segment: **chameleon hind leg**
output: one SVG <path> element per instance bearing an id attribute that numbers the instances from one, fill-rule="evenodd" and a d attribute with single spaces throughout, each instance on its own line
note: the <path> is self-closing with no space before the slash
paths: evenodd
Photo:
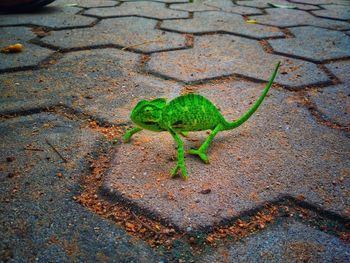
<path id="1" fill-rule="evenodd" d="M 220 124 L 218 124 L 210 134 L 201 146 L 197 149 L 190 149 L 189 152 L 190 154 L 197 155 L 206 163 L 209 163 L 209 159 L 206 153 L 207 150 L 210 145 L 210 144 L 218 132 L 222 130 L 222 125 Z"/>
<path id="2" fill-rule="evenodd" d="M 135 128 L 134 128 L 128 131 L 124 134 L 122 138 L 125 143 L 130 141 L 131 138 L 133 134 L 137 133 L 138 132 L 142 131 L 142 129 L 137 127 Z"/>
<path id="3" fill-rule="evenodd" d="M 170 132 L 177 144 L 178 148 L 178 162 L 176 166 L 172 169 L 171 170 L 171 175 L 172 177 L 176 175 L 179 169 L 181 170 L 182 175 L 184 179 L 187 179 L 187 172 L 185 167 L 184 154 L 184 145 L 179 135 L 175 132 L 171 130 L 170 131 Z"/>

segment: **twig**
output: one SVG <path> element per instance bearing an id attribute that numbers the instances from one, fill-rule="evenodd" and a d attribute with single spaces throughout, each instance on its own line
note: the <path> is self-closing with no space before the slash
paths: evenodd
<path id="1" fill-rule="evenodd" d="M 160 36 L 158 36 L 155 40 L 147 41 L 137 44 L 128 46 L 121 49 L 123 51 L 127 49 L 128 49 L 139 46 L 146 44 L 157 42 L 162 42 L 162 39 L 161 41 Z"/>
<path id="2" fill-rule="evenodd" d="M 35 148 L 24 147 L 24 150 L 33 151 L 45 151 L 43 149 Z"/>
<path id="3" fill-rule="evenodd" d="M 132 210 L 131 213 L 137 221 L 138 222 L 143 226 L 149 230 L 156 233 L 156 234 L 160 234 L 160 232 L 154 229 L 146 223 L 142 222 Z"/>
<path id="4" fill-rule="evenodd" d="M 46 143 L 55 151 L 64 162 L 68 162 L 68 160 L 54 147 L 55 146 L 51 144 L 47 138 L 45 138 Z"/>
<path id="5" fill-rule="evenodd" d="M 216 6 L 205 3 L 203 4 L 209 7 L 216 8 L 217 10 L 221 10 L 221 8 Z"/>

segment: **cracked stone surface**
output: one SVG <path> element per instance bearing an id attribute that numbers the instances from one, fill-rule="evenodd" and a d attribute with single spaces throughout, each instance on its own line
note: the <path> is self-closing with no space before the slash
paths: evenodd
<path id="1" fill-rule="evenodd" d="M 310 10 L 321 9 L 318 7 L 313 5 L 296 3 L 291 3 L 287 1 L 283 0 L 272 1 L 268 0 L 248 0 L 250 1 L 244 0 L 246 1 L 237 1 L 236 3 L 243 6 L 248 6 L 260 8 L 269 8 L 273 7 L 268 3 L 280 4 L 278 5 L 285 5 L 294 6 L 297 8 L 295 9 L 306 10 Z"/>
<path id="2" fill-rule="evenodd" d="M 164 19 L 184 18 L 188 18 L 188 12 L 173 10 L 166 8 L 165 4 L 161 3 L 153 2 L 125 2 L 119 6 L 111 8 L 110 7 L 106 8 L 91 8 L 83 14 L 91 15 L 103 18 L 107 17 L 122 16 L 140 16 L 149 18 Z"/>
<path id="3" fill-rule="evenodd" d="M 191 3 L 183 4 L 174 4 L 170 6 L 171 9 L 187 11 L 191 12 L 212 11 L 220 11 L 236 13 L 244 15 L 261 14 L 262 14 L 262 11 L 256 8 L 241 6 L 235 5 L 232 1 L 224 0 L 207 0 L 203 1 L 199 0 L 196 0 Z"/>
<path id="4" fill-rule="evenodd" d="M 143 242 L 133 241 L 126 235 L 124 231 L 111 222 L 89 212 L 73 200 L 73 195 L 79 185 L 80 175 L 85 168 L 82 159 L 85 154 L 91 152 L 94 142 L 100 136 L 87 129 L 78 122 L 50 113 L 43 113 L 1 121 L 0 126 L 0 132 L 2 137 L 0 151 L 0 189 L 1 193 L 0 202 L 0 229 L 1 233 L 0 252 L 0 261 L 24 262 L 31 258 L 38 262 L 86 261 L 109 257 L 112 262 L 122 258 L 129 262 L 135 262 L 139 260 L 146 262 L 157 262 L 157 257 Z M 47 139 L 69 160 L 66 164 L 61 159 L 45 141 Z M 36 151 L 24 149 L 40 149 Z"/>
<path id="5" fill-rule="evenodd" d="M 266 9 L 267 15 L 257 16 L 252 16 L 249 18 L 257 20 L 259 24 L 272 25 L 270 26 L 285 27 L 300 26 L 309 25 L 331 29 L 344 30 L 350 28 L 350 23 L 323 18 L 318 18 L 302 10 L 285 9 L 277 8 L 272 8 L 270 9 Z"/>
<path id="6" fill-rule="evenodd" d="M 179 93 L 179 85 L 170 81 L 161 81 L 151 76 L 141 75 L 137 72 L 136 66 L 139 59 L 139 55 L 112 49 L 73 52 L 68 54 L 51 67 L 34 72 L 20 73 L 11 73 L 0 75 L 0 89 L 2 94 L 0 112 L 9 114 L 18 111 L 24 111 L 32 108 L 35 102 L 37 107 L 45 108 L 63 104 L 112 122 L 117 122 L 121 119 L 127 119 L 132 108 L 131 103 L 139 100 L 145 97 L 156 96 L 176 97 Z"/>
<path id="7" fill-rule="evenodd" d="M 66 6 L 59 3 L 58 4 L 45 6 L 46 7 L 32 13 L 25 13 L 13 15 L 9 14 L 2 14 L 0 17 L 0 26 L 25 25 L 32 25 L 52 28 L 56 29 L 60 29 L 76 27 L 89 26 L 98 20 L 97 19 L 76 14 L 77 13 L 82 10 L 81 8 Z"/>
<path id="8" fill-rule="evenodd" d="M 209 149 L 210 164 L 206 165 L 197 158 L 187 155 L 186 162 L 189 178 L 186 182 L 180 178 L 171 180 L 169 171 L 176 163 L 176 151 L 174 142 L 168 133 L 142 132 L 136 135 L 129 144 L 122 144 L 118 148 L 110 170 L 105 177 L 104 192 L 135 204 L 142 209 L 171 223 L 183 230 L 207 227 L 279 198 L 284 195 L 301 196 L 309 203 L 348 217 L 347 208 L 350 204 L 348 199 L 350 182 L 345 175 L 350 172 L 349 153 L 350 142 L 346 134 L 318 124 L 306 109 L 298 105 L 297 99 L 277 90 L 272 90 L 269 96 L 259 110 L 257 115 L 235 130 L 219 133 Z M 246 82 L 228 82 L 221 84 L 212 84 L 201 87 L 198 92 L 213 101 L 222 111 L 227 120 L 235 119 L 248 109 L 253 101 L 259 96 L 263 86 Z M 207 133 L 190 133 L 190 141 L 185 140 L 186 148 L 197 147 L 207 137 Z M 210 194 L 201 194 L 203 189 L 210 189 Z"/>
<path id="9" fill-rule="evenodd" d="M 290 221 L 288 220 L 269 229 L 261 233 L 254 234 L 238 242 L 225 247 L 220 247 L 217 252 L 202 258 L 201 262 L 281 262 L 300 262 L 304 261 L 313 262 L 346 262 L 350 261 L 350 249 L 349 245 L 335 237 L 297 222 Z"/>
<path id="10" fill-rule="evenodd" d="M 188 33 L 203 33 L 226 32 L 259 39 L 270 37 L 284 36 L 284 34 L 275 27 L 270 27 L 254 24 L 250 24 L 245 22 L 242 16 L 235 14 L 221 12 L 215 11 L 211 11 L 207 12 L 203 12 L 195 13 L 193 19 L 188 20 L 178 19 L 180 20 L 164 21 L 161 25 L 162 29 L 174 30 L 179 32 Z"/>
<path id="11" fill-rule="evenodd" d="M 289 87 L 297 87 L 305 85 L 310 85 L 322 82 L 327 82 L 328 78 L 323 72 L 319 70 L 315 64 L 295 59 L 291 59 L 276 55 L 269 54 L 264 51 L 257 41 L 245 39 L 239 37 L 223 35 L 209 35 L 211 36 L 194 37 L 194 49 L 167 52 L 151 55 L 151 59 L 147 64 L 147 69 L 152 72 L 168 77 L 188 82 L 196 81 L 234 74 L 237 74 L 256 79 L 267 81 L 271 74 L 277 61 L 282 61 L 281 73 L 276 77 L 276 82 Z M 214 43 L 220 43 L 219 46 Z"/>
<path id="12" fill-rule="evenodd" d="M 325 65 L 329 70 L 339 78 L 342 83 L 338 85 L 320 89 L 315 90 L 308 92 L 308 98 L 315 104 L 317 109 L 326 119 L 334 122 L 346 127 L 350 127 L 350 77 L 348 73 L 350 70 L 350 66 L 348 61 L 338 61 L 340 62 L 335 62 Z"/>
<path id="13" fill-rule="evenodd" d="M 31 44 L 32 43 L 27 42 L 37 36 L 28 28 L 22 27 L 2 27 L 0 30 L 1 40 L 0 45 L 0 49 L 17 43 L 23 44 L 24 48 L 23 52 L 17 53 L 0 53 L 0 70 L 7 70 L 15 68 L 24 67 L 32 67 L 37 65 L 53 53 L 51 50 Z"/>
<path id="14" fill-rule="evenodd" d="M 273 50 L 283 54 L 292 55 L 320 62 L 324 60 L 341 58 L 346 57 L 350 57 L 350 37 L 341 32 L 308 26 L 304 27 L 289 28 L 289 31 L 296 37 L 294 38 L 267 40 L 273 49 Z"/>
<path id="15" fill-rule="evenodd" d="M 53 32 L 48 36 L 42 39 L 43 42 L 59 48 L 67 49 L 78 48 L 101 45 L 115 45 L 123 47 L 131 47 L 128 49 L 146 53 L 165 50 L 177 49 L 186 47 L 185 41 L 185 37 L 179 34 L 167 32 L 155 29 L 157 22 L 156 20 L 134 17 L 123 17 L 103 20 L 93 28 L 89 28 L 70 30 L 66 30 Z M 97 36 L 96 31 L 101 32 Z"/>
<path id="16" fill-rule="evenodd" d="M 322 17 L 338 19 L 343 20 L 349 20 L 350 18 L 350 4 L 349 6 L 333 5 L 320 5 L 325 9 L 321 10 L 313 11 L 312 13 L 317 16 Z"/>

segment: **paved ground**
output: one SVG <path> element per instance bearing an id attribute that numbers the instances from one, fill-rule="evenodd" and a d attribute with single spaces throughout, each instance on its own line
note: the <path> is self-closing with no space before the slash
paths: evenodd
<path id="1" fill-rule="evenodd" d="M 0 49 L 17 42 L 25 45 L 21 53 L 0 53 L 0 132 L 1 136 L 0 161 L 0 262 L 327 262 L 350 262 L 350 7 L 349 0 L 247 0 L 243 1 L 215 0 L 192 1 L 180 0 L 134 1 L 88 0 L 60 0 L 35 13 L 0 15 Z M 176 147 L 168 133 L 143 132 L 135 135 L 129 144 L 120 143 L 121 134 L 132 125 L 128 115 L 139 100 L 161 97 L 169 99 L 191 92 L 202 94 L 214 102 L 228 120 L 238 118 L 256 100 L 278 61 L 282 62 L 275 84 L 259 110 L 247 123 L 235 130 L 218 134 L 209 150 L 210 165 L 203 164 L 199 159 L 186 155 L 186 164 L 190 179 L 170 178 L 169 171 L 176 163 Z M 186 149 L 200 145 L 208 133 L 189 133 L 184 140 Z"/>

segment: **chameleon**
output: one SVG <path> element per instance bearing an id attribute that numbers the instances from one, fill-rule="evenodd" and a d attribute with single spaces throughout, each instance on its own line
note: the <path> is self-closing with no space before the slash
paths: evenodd
<path id="1" fill-rule="evenodd" d="M 232 122 L 227 121 L 223 116 L 218 108 L 208 99 L 201 95 L 192 93 L 177 97 L 167 103 L 166 99 L 162 98 L 157 98 L 153 100 L 143 100 L 139 101 L 132 111 L 130 119 L 138 126 L 124 133 L 123 142 L 129 142 L 132 136 L 144 129 L 156 132 L 168 131 L 174 139 L 178 147 L 178 156 L 177 165 L 171 169 L 171 177 L 175 176 L 180 170 L 184 179 L 187 179 L 187 174 L 184 157 L 184 144 L 179 135 L 186 136 L 188 132 L 211 130 L 210 134 L 198 149 L 190 149 L 188 154 L 198 155 L 202 161 L 209 164 L 209 159 L 206 152 L 210 144 L 218 132 L 233 129 L 238 127 L 248 120 L 259 107 L 267 94 L 276 76 L 280 63 L 278 62 L 266 86 L 258 99 L 249 110 L 236 120 Z"/>

